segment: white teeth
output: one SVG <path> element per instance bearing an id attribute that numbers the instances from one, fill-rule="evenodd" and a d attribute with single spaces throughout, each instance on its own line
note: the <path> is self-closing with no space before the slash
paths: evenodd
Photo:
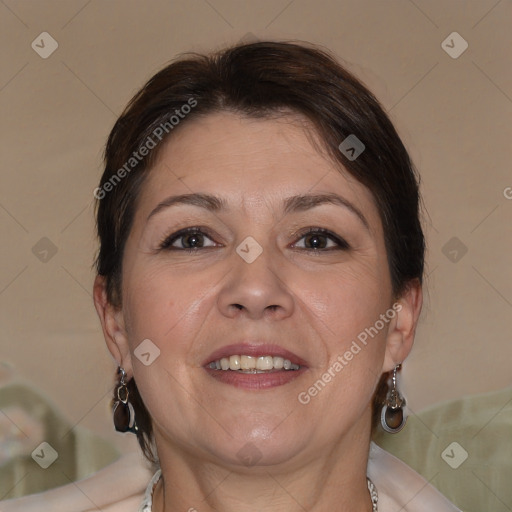
<path id="1" fill-rule="evenodd" d="M 241 369 L 245 370 L 250 369 L 255 369 L 256 367 L 256 358 L 249 356 L 242 355 L 241 358 Z"/>
<path id="2" fill-rule="evenodd" d="M 240 357 L 236 355 L 232 355 L 229 359 L 229 369 L 232 370 L 236 370 L 240 369 L 241 364 L 240 361 Z"/>
<path id="3" fill-rule="evenodd" d="M 266 371 L 274 369 L 279 370 L 298 370 L 300 366 L 296 364 L 292 364 L 290 360 L 284 358 L 279 356 L 261 356 L 257 357 L 244 355 L 232 355 L 229 357 L 224 357 L 219 360 L 214 361 L 209 364 L 209 368 L 219 370 L 225 370 L 240 371 L 246 373 L 263 373 Z"/>
<path id="4" fill-rule="evenodd" d="M 256 368 L 260 370 L 268 370 L 273 369 L 273 357 L 271 356 L 260 356 L 262 357 L 258 357 L 256 364 Z"/>
<path id="5" fill-rule="evenodd" d="M 273 359 L 273 365 L 275 369 L 281 369 L 283 368 L 284 358 L 277 356 L 276 355 Z"/>

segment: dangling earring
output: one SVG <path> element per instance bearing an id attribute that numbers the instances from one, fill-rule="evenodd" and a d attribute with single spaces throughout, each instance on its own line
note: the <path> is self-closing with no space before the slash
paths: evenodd
<path id="1" fill-rule="evenodd" d="M 113 412 L 113 420 L 116 431 L 121 432 L 126 432 L 137 433 L 138 429 L 135 420 L 135 412 L 132 405 L 129 401 L 129 392 L 125 381 L 126 373 L 122 367 L 118 367 L 118 371 L 121 375 L 119 383 L 116 391 L 117 399 L 114 405 Z"/>
<path id="2" fill-rule="evenodd" d="M 396 433 L 402 430 L 406 422 L 406 418 L 404 414 L 403 408 L 406 404 L 405 398 L 400 395 L 397 389 L 397 378 L 396 380 L 397 371 L 401 368 L 401 364 L 397 364 L 393 371 L 392 382 L 392 386 L 388 393 L 386 400 L 381 413 L 381 423 L 384 430 L 390 433 Z"/>

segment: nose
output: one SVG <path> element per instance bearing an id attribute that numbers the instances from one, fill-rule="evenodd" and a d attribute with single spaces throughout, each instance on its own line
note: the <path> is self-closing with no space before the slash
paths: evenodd
<path id="1" fill-rule="evenodd" d="M 227 274 L 225 282 L 219 293 L 218 300 L 218 305 L 222 314 L 230 318 L 246 317 L 254 320 L 264 318 L 283 319 L 293 314 L 294 304 L 293 294 L 286 281 L 285 273 L 273 259 L 269 251 L 264 250 L 260 256 L 253 262 L 247 263 L 235 252 L 233 256 L 232 270 Z"/>

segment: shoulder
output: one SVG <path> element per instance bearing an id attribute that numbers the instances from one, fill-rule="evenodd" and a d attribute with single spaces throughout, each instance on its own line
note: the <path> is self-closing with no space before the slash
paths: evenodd
<path id="1" fill-rule="evenodd" d="M 141 492 L 134 495 L 120 500 L 107 506 L 103 506 L 101 509 L 102 512 L 138 512 L 141 504 L 145 493 Z M 94 505 L 88 510 L 83 512 L 97 512 L 98 510 Z"/>
<path id="2" fill-rule="evenodd" d="M 131 453 L 123 456 L 115 462 L 90 476 L 82 480 L 41 493 L 10 500 L 0 502 L 0 512 L 13 512 L 22 510 L 26 512 L 91 512 L 99 509 L 105 512 L 136 512 L 144 496 L 145 490 L 154 472 L 154 468 L 149 467 L 139 453 Z"/>
<path id="3" fill-rule="evenodd" d="M 368 474 L 376 486 L 379 496 L 379 511 L 385 512 L 399 510 L 406 512 L 430 512 L 434 510 L 438 512 L 462 512 L 421 476 L 399 459 L 384 450 L 372 442 L 371 445 L 368 466 Z"/>

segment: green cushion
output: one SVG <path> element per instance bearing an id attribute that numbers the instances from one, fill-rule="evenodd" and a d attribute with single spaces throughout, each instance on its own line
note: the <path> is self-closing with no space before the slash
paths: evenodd
<path id="1" fill-rule="evenodd" d="M 410 415 L 403 430 L 395 435 L 380 430 L 373 438 L 376 443 L 405 462 L 423 476 L 457 506 L 466 512 L 512 512 L 512 387 L 500 391 L 471 396 L 435 405 L 416 414 L 408 411 Z"/>

